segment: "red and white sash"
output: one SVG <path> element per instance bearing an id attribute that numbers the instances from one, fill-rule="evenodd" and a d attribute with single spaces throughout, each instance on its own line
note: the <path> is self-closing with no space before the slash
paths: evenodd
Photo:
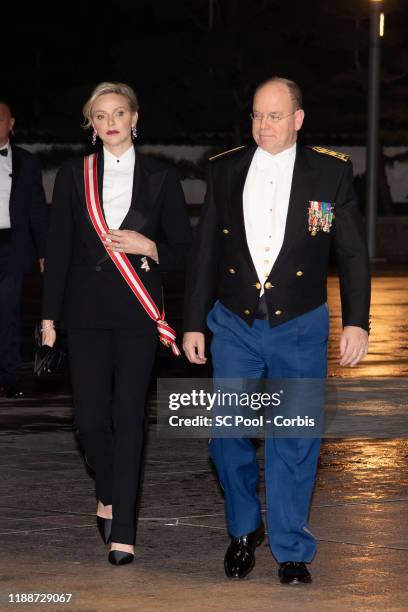
<path id="1" fill-rule="evenodd" d="M 167 323 L 164 319 L 165 315 L 164 308 L 161 314 L 132 265 L 125 253 L 109 251 L 105 246 L 107 252 L 129 287 L 135 295 L 146 312 L 156 323 L 160 341 L 166 346 L 171 346 L 174 355 L 179 356 L 180 352 L 175 341 L 176 337 L 176 333 Z M 95 153 L 84 157 L 84 173 L 86 202 L 88 211 L 95 230 L 103 243 L 101 234 L 109 232 L 102 211 L 98 191 L 97 161 L 98 155 Z"/>

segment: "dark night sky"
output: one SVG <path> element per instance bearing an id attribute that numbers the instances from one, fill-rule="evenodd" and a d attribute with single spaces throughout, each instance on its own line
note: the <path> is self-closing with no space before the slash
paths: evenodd
<path id="1" fill-rule="evenodd" d="M 266 77 L 276 74 L 296 79 L 304 89 L 307 118 L 305 126 L 306 137 L 332 141 L 364 141 L 365 131 L 369 0 L 212 0 L 164 0 L 128 2 L 120 0 L 111 5 L 90 3 L 58 5 L 45 15 L 18 2 L 17 9 L 24 17 L 13 16 L 6 38 L 9 61 L 2 65 L 0 97 L 10 101 L 18 120 L 19 138 L 82 141 L 87 137 L 80 128 L 82 105 L 94 85 L 103 80 L 122 80 L 134 86 L 141 100 L 141 131 L 144 142 L 238 142 L 246 137 L 251 96 L 254 86 Z M 404 0 L 384 0 L 386 31 L 383 41 L 382 100 L 383 142 L 402 144 L 408 140 L 408 2 Z"/>

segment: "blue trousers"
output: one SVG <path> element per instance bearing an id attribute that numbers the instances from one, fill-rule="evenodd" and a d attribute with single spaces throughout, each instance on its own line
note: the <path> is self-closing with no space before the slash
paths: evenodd
<path id="1" fill-rule="evenodd" d="M 207 323 L 213 334 L 211 349 L 215 379 L 244 378 L 248 379 L 325 378 L 327 374 L 327 344 L 329 332 L 329 320 L 327 304 L 271 329 L 267 321 L 255 320 L 252 328 L 218 301 L 207 316 Z M 312 561 L 316 548 L 316 542 L 307 525 L 321 442 L 320 438 L 294 438 L 266 437 L 265 442 L 265 480 L 267 525 L 271 552 L 279 563 L 287 561 Z M 249 438 L 212 438 L 210 445 L 210 455 L 216 467 L 219 479 L 224 492 L 228 530 L 231 536 L 237 537 L 250 533 L 258 527 L 261 521 L 261 513 L 258 492 L 259 469 L 255 447 Z"/>

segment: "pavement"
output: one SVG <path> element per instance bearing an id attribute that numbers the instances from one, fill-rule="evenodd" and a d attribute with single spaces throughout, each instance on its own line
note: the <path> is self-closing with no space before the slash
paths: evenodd
<path id="1" fill-rule="evenodd" d="M 318 552 L 310 567 L 314 583 L 300 586 L 282 586 L 277 579 L 277 566 L 266 543 L 257 549 L 256 567 L 246 580 L 231 583 L 223 573 L 223 556 L 229 541 L 225 526 L 222 494 L 207 456 L 206 439 L 167 440 L 156 437 L 154 393 L 149 402 L 149 431 L 145 449 L 145 473 L 134 564 L 114 568 L 107 563 L 107 551 L 96 532 L 94 488 L 73 434 L 70 391 L 66 378 L 55 386 L 35 386 L 27 363 L 22 376 L 26 395 L 23 400 L 0 399 L 0 610 L 150 611 L 161 612 L 335 610 L 408 610 L 408 589 L 405 573 L 408 561 L 408 440 L 397 438 L 372 438 L 324 439 L 309 524 L 318 541 Z M 371 345 L 370 352 L 363 364 L 350 370 L 338 366 L 339 312 L 336 278 L 329 278 L 329 300 L 331 323 L 329 377 L 385 378 L 390 389 L 399 387 L 408 373 L 408 278 L 385 271 L 374 276 Z M 168 356 L 160 352 L 157 375 L 191 376 L 191 369 L 180 363 L 170 367 Z M 55 599 L 49 603 L 22 603 L 25 592 Z M 57 594 L 71 594 L 70 602 L 56 603 Z M 260 494 L 264 500 L 262 470 Z M 263 467 L 262 444 L 258 453 Z"/>

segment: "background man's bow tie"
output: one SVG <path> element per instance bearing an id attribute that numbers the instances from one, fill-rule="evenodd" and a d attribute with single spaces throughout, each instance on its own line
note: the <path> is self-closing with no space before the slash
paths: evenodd
<path id="1" fill-rule="evenodd" d="M 3 148 L 5 149 L 0 149 L 0 155 L 6 157 L 8 154 L 8 148 Z"/>

